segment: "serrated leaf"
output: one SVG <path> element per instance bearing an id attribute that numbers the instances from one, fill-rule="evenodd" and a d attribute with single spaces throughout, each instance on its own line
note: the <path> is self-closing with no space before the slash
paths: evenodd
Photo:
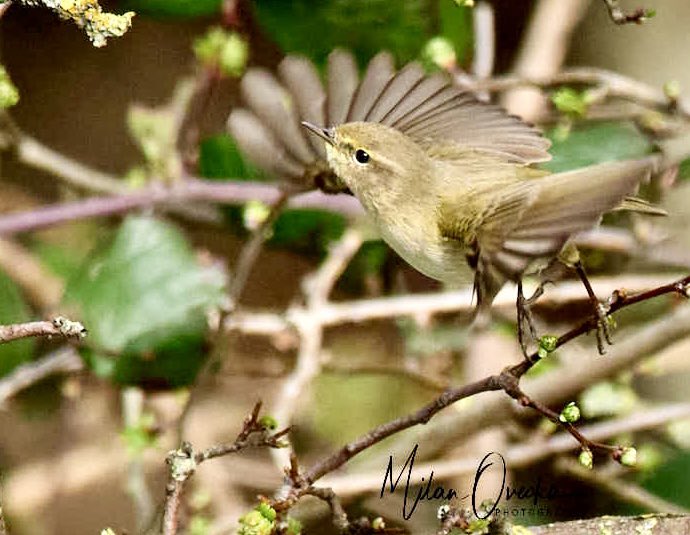
<path id="1" fill-rule="evenodd" d="M 151 217 L 134 216 L 125 220 L 112 241 L 102 252 L 88 259 L 83 267 L 69 283 L 66 293 L 67 299 L 79 305 L 83 322 L 89 326 L 89 342 L 94 352 L 120 355 L 111 374 L 118 382 L 135 383 L 141 379 L 167 382 L 174 385 L 184 384 L 198 368 L 203 338 L 206 327 L 205 314 L 208 309 L 219 304 L 222 297 L 223 279 L 217 270 L 199 267 L 187 241 L 174 226 Z M 103 373 L 109 373 L 101 361 L 97 368 Z"/>
<path id="2" fill-rule="evenodd" d="M 560 172 L 605 162 L 610 161 L 638 158 L 650 153 L 654 146 L 630 123 L 597 123 L 595 124 L 584 124 L 575 126 L 564 140 L 560 140 L 555 134 L 555 129 L 547 133 L 553 143 L 551 150 L 552 160 L 542 166 L 553 172 Z"/>
<path id="3" fill-rule="evenodd" d="M 22 323 L 30 320 L 30 314 L 29 309 L 20 291 L 16 285 L 4 272 L 0 271 L 0 324 L 4 325 L 9 324 Z M 30 339 L 17 340 L 0 345 L 0 377 L 5 375 L 20 364 L 31 359 L 33 355 L 35 346 L 35 339 Z"/>

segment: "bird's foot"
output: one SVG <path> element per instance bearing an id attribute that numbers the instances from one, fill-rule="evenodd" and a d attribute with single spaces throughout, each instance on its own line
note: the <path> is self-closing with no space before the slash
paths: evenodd
<path id="1" fill-rule="evenodd" d="M 596 317 L 596 325 L 597 347 L 600 355 L 604 355 L 606 352 L 606 345 L 613 345 L 611 334 L 612 327 L 615 326 L 612 318 L 608 314 L 608 307 L 600 302 L 593 302 L 594 308 L 594 313 Z"/>
<path id="2" fill-rule="evenodd" d="M 539 341 L 531 309 L 531 307 L 544 292 L 543 285 L 539 285 L 531 297 L 525 298 L 523 293 L 522 282 L 518 281 L 518 292 L 516 305 L 517 311 L 517 326 L 519 343 L 524 357 L 529 360 L 530 356 L 528 342 L 526 338 L 527 331 L 533 342 Z"/>

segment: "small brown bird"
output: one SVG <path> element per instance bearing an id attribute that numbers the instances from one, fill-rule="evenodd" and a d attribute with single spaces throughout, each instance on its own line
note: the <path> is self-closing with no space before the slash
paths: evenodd
<path id="1" fill-rule="evenodd" d="M 327 94 L 309 63 L 302 59 L 286 58 L 279 70 L 290 93 L 286 92 L 265 72 L 249 72 L 242 83 L 243 93 L 253 112 L 235 110 L 228 122 L 241 147 L 258 163 L 293 180 L 312 181 L 326 191 L 348 191 L 355 195 L 375 221 L 384 240 L 407 262 L 424 274 L 454 286 L 466 282 L 466 262 L 473 270 L 479 317 L 485 317 L 497 292 L 508 280 L 518 283 L 518 322 L 521 347 L 528 352 L 522 331 L 525 323 L 536 337 L 528 307 L 541 293 L 541 287 L 531 299 L 523 298 L 521 277 L 557 259 L 578 270 L 599 318 L 598 344 L 603 353 L 603 340 L 610 341 L 605 313 L 590 286 L 570 237 L 596 225 L 607 210 L 626 209 L 658 214 L 664 212 L 631 195 L 649 175 L 655 163 L 655 156 L 635 161 L 613 162 L 553 175 L 531 165 L 549 159 L 549 142 L 539 131 L 496 106 L 479 102 L 469 93 L 457 88 L 442 74 L 429 76 L 414 62 L 395 73 L 390 56 L 383 53 L 372 60 L 358 85 L 351 55 L 336 50 L 330 57 Z M 315 137 L 308 140 L 296 133 L 298 121 L 325 142 L 325 163 L 322 152 L 324 143 Z"/>

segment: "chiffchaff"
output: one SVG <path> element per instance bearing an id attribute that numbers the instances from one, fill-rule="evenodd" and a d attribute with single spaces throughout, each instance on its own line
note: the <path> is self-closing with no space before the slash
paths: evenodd
<path id="1" fill-rule="evenodd" d="M 479 316 L 484 318 L 496 294 L 508 279 L 519 284 L 518 311 L 533 331 L 527 301 L 522 295 L 520 282 L 524 274 L 557 257 L 578 270 L 599 316 L 598 343 L 602 352 L 604 335 L 608 341 L 607 321 L 581 267 L 576 250 L 568 243 L 572 235 L 595 226 L 605 212 L 619 208 L 652 213 L 662 212 L 639 199 L 629 197 L 651 172 L 656 158 L 607 163 L 564 173 L 551 174 L 532 165 L 549 159 L 549 142 L 536 129 L 494 105 L 481 102 L 440 74 L 428 75 L 414 62 L 395 73 L 390 55 L 383 53 L 373 58 L 360 82 L 351 54 L 336 50 L 329 58 L 327 85 L 325 90 L 313 66 L 303 58 L 287 57 L 278 69 L 284 87 L 266 71 L 253 70 L 242 79 L 242 94 L 252 111 L 239 109 L 230 114 L 229 127 L 242 149 L 260 166 L 293 181 L 310 182 L 329 192 L 353 192 L 376 222 L 384 240 L 403 258 L 422 273 L 453 286 L 466 281 L 466 262 L 474 270 Z M 299 132 L 299 122 L 325 141 Z"/>

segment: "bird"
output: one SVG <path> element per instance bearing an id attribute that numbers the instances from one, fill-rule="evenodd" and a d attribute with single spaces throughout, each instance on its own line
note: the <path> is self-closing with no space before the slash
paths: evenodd
<path id="1" fill-rule="evenodd" d="M 338 48 L 329 55 L 325 88 L 313 64 L 304 57 L 287 56 L 278 67 L 280 82 L 266 69 L 251 69 L 241 81 L 241 94 L 248 108 L 234 108 L 227 123 L 241 150 L 258 166 L 302 187 L 317 187 L 328 193 L 353 193 L 373 219 L 384 241 L 417 271 L 454 287 L 467 281 L 467 265 L 472 271 L 476 301 L 475 318 L 486 320 L 496 294 L 508 280 L 517 283 L 518 336 L 524 355 L 528 354 L 524 331 L 537 338 L 530 307 L 543 292 L 543 283 L 531 298 L 525 298 L 522 289 L 522 277 L 558 262 L 574 269 L 582 280 L 597 318 L 597 343 L 600 353 L 611 340 L 605 309 L 594 293 L 571 237 L 598 224 L 605 212 L 627 209 L 660 216 L 664 211 L 632 195 L 658 164 L 658 156 L 609 163 L 553 174 L 536 166 L 550 159 L 550 142 L 538 129 L 494 104 L 479 101 L 472 93 L 457 87 L 445 73 L 429 74 L 415 61 L 396 71 L 391 54 L 383 52 L 371 59 L 360 82 L 353 55 Z"/>

